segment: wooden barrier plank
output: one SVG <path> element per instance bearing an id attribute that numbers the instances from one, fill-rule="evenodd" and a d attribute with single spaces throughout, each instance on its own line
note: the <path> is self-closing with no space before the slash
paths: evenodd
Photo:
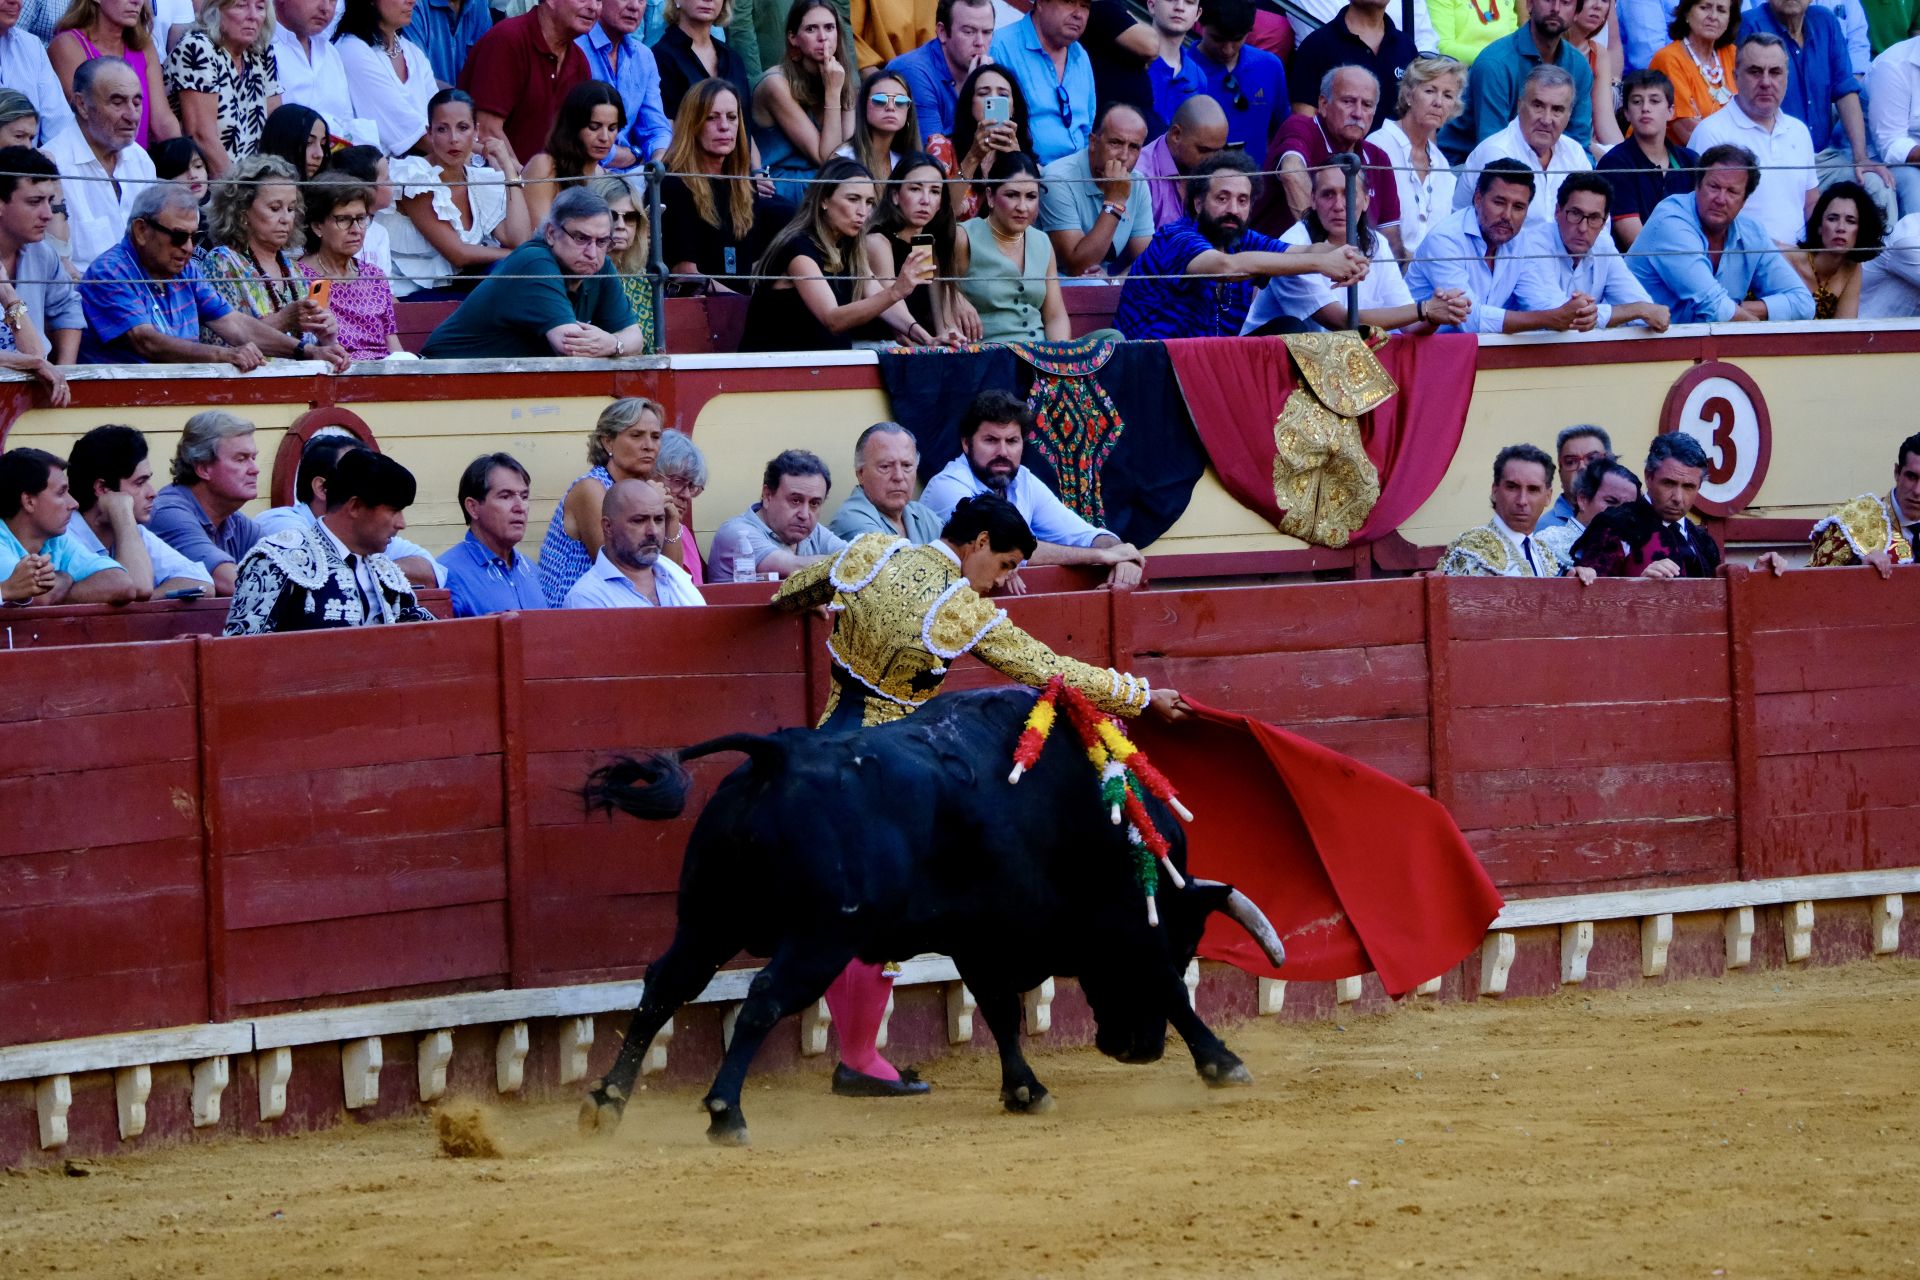
<path id="1" fill-rule="evenodd" d="M 362 993 L 468 979 L 486 979 L 489 986 L 503 986 L 507 969 L 504 908 L 500 903 L 481 903 L 235 931 L 228 932 L 228 996 L 235 1007 L 355 992 Z"/>
<path id="2" fill-rule="evenodd" d="M 307 774 L 319 763 L 333 769 L 402 763 L 424 758 L 497 753 L 501 744 L 499 713 L 492 694 L 497 688 L 497 674 L 474 671 L 457 678 L 429 677 L 354 689 L 289 689 L 285 696 L 224 700 L 215 721 L 222 780 Z"/>
<path id="3" fill-rule="evenodd" d="M 0 984 L 0 1045 L 26 1044 L 205 1022 L 206 964 L 197 954 L 193 960 L 165 963 L 151 957 L 132 969 L 55 977 L 37 981 Z"/>
<path id="4" fill-rule="evenodd" d="M 542 944 L 530 970 L 547 983 L 624 980 L 644 976 L 646 966 L 664 952 L 673 935 L 676 904 L 673 894 L 637 894 L 598 898 L 536 898 L 527 905 L 533 931 Z"/>
<path id="5" fill-rule="evenodd" d="M 1735 822 L 1725 817 L 1700 820 L 1630 820 L 1554 826 L 1469 830 L 1466 835 L 1489 874 L 1499 886 L 1580 885 L 1596 881 L 1641 880 L 1649 884 L 1680 879 L 1702 882 L 1731 879 L 1736 870 Z"/>
<path id="6" fill-rule="evenodd" d="M 1427 718 L 1423 716 L 1402 719 L 1298 722 L 1284 726 L 1297 734 L 1354 758 L 1416 788 L 1429 788 L 1431 783 L 1430 728 Z"/>
<path id="7" fill-rule="evenodd" d="M 1727 696 L 1729 685 L 1727 642 L 1724 630 L 1717 634 L 1687 634 L 1610 639 L 1596 638 L 1494 639 L 1452 642 L 1453 699 L 1456 707 L 1541 706 L 1565 710 L 1582 701 L 1582 691 L 1595 700 L 1610 702 L 1623 698 L 1643 702 Z"/>
<path id="8" fill-rule="evenodd" d="M 1452 638 L 1463 641 L 1568 637 L 1583 638 L 1701 634 L 1725 636 L 1725 583 L 1715 580 L 1670 582 L 1665 584 L 1603 580 L 1585 588 L 1571 580 L 1551 583 L 1512 580 L 1458 579 L 1450 596 Z"/>
<path id="9" fill-rule="evenodd" d="M 1155 682 L 1168 684 L 1203 701 L 1289 727 L 1297 722 L 1342 719 L 1383 719 L 1426 715 L 1428 673 L 1424 648 L 1418 644 L 1273 654 L 1193 657 L 1169 656 L 1154 662 Z"/>
<path id="10" fill-rule="evenodd" d="M 230 930 L 505 899 L 505 833 L 491 829 L 453 833 L 402 834 L 378 840 L 309 843 L 298 847 L 229 854 L 223 863 L 225 922 Z"/>
<path id="11" fill-rule="evenodd" d="M 1857 567 L 1788 573 L 1782 576 L 1756 575 L 1752 582 L 1756 632 L 1779 629 L 1801 629 L 1811 622 L 1843 626 L 1903 625 L 1920 616 L 1920 575 L 1898 572 L 1885 581 L 1871 568 Z"/>
<path id="12" fill-rule="evenodd" d="M 572 826 L 539 826 L 530 828 L 528 843 L 530 896 L 545 899 L 593 898 L 649 893 L 673 894 L 677 891 L 683 852 L 693 824 L 686 820 L 670 824 L 643 824 L 624 818 L 611 823 L 594 821 Z"/>
<path id="13" fill-rule="evenodd" d="M 77 850 L 65 848 L 0 858 L 0 911 L 61 908 L 70 905 L 132 901 L 147 893 L 173 888 L 197 888 L 201 885 L 200 842 L 196 833 L 174 839 L 117 846 L 97 846 Z"/>
<path id="14" fill-rule="evenodd" d="M 190 761 L 162 761 L 79 773 L 0 777 L 0 858 L 17 854 L 132 844 L 195 835 L 199 827 L 195 765 Z"/>
<path id="15" fill-rule="evenodd" d="M 1424 641 L 1421 583 L 1413 580 L 1134 592 L 1128 601 L 1133 651 L 1141 655 L 1197 657 L 1296 652 L 1355 646 L 1419 645 Z"/>
<path id="16" fill-rule="evenodd" d="M 1580 705 L 1578 692 L 1566 707 L 1470 707 L 1455 709 L 1454 726 L 1466 761 L 1479 770 L 1522 769 L 1545 764 L 1557 766 L 1606 766 L 1627 758 L 1643 764 L 1660 762 L 1689 763 L 1727 761 L 1732 749 L 1730 717 L 1724 700 L 1685 700 L 1665 702 L 1627 702 Z"/>
<path id="17" fill-rule="evenodd" d="M 608 821 L 604 816 L 588 816 L 579 792 L 591 769 L 607 760 L 608 751 L 580 750 L 529 755 L 527 792 L 529 825 L 533 828 L 548 826 L 603 825 Z M 721 778 L 742 764 L 745 758 L 732 752 L 689 762 L 686 766 L 694 782 L 686 810 L 688 816 L 697 813 Z M 614 824 L 641 830 L 670 829 L 675 823 L 639 823 L 620 815 Z M 691 823 L 691 816 L 677 821 Z"/>
<path id="18" fill-rule="evenodd" d="M 1907 803 L 1914 794 L 1914 769 L 1907 753 L 1864 749 L 1763 757 L 1756 764 L 1755 815 L 1760 818 L 1777 817 L 1798 813 L 1873 807 L 1897 807 Z"/>
<path id="19" fill-rule="evenodd" d="M 1920 745 L 1920 695 L 1909 685 L 1894 692 L 1883 688 L 1860 688 L 1760 695 L 1756 700 L 1757 748 L 1765 756 L 1836 750 L 1906 750 Z"/>
<path id="20" fill-rule="evenodd" d="M 1461 828 L 1550 826 L 1569 823 L 1616 822 L 1644 818 L 1732 817 L 1733 811 L 1732 767 L 1728 761 L 1691 764 L 1626 764 L 1595 768 L 1540 768 L 1491 772 L 1462 772 L 1456 775 L 1453 812 Z"/>
<path id="21" fill-rule="evenodd" d="M 223 708 L 240 708 L 259 701 L 289 697 L 298 692 L 320 694 L 386 690 L 463 681 L 491 680 L 497 677 L 497 625 L 490 619 L 471 619 L 422 625 L 363 628 L 353 632 L 351 644 L 343 644 L 340 632 L 330 631 L 225 639 L 210 651 Z"/>
<path id="22" fill-rule="evenodd" d="M 524 728 L 528 753 L 589 749 L 632 749 L 683 745 L 733 732 L 766 732 L 805 724 L 803 690 L 793 675 L 688 674 L 684 675 L 610 674 L 541 682 L 536 686 L 537 714 L 530 715 Z"/>
<path id="23" fill-rule="evenodd" d="M 89 605 L 38 607 L 0 619 L 0 644 L 10 641 L 16 652 L 37 648 L 159 642 L 221 632 L 230 602 L 223 598 L 188 601 L 145 602 L 126 606 Z"/>
<path id="24" fill-rule="evenodd" d="M 779 616 L 769 608 L 741 606 L 680 610 L 533 611 L 522 616 L 525 676 L 530 682 L 578 678 L 612 669 L 623 672 L 646 669 L 685 674 L 705 671 L 737 674 L 798 674 L 803 668 L 798 619 Z M 655 662 L 641 661 L 641 655 L 656 655 Z"/>
<path id="25" fill-rule="evenodd" d="M 90 647 L 86 649 L 15 650 L 3 653 L 5 678 L 0 678 L 0 723 L 114 714 L 194 704 L 196 690 L 191 642 L 160 645 Z"/>
<path id="26" fill-rule="evenodd" d="M 998 601 L 1014 623 L 1057 651 L 1104 668 L 1108 665 L 1111 653 L 1109 605 L 1102 591 L 1075 594 L 1014 597 Z"/>
<path id="27" fill-rule="evenodd" d="M 221 850 L 227 856 L 249 850 L 304 846 L 335 841 L 379 839 L 401 833 L 455 832 L 498 829 L 504 822 L 497 755 L 425 760 L 279 777 L 245 778 L 217 784 L 223 804 Z"/>
<path id="28" fill-rule="evenodd" d="M 1913 678 L 1916 653 L 1920 653 L 1920 621 L 1888 626 L 1833 626 L 1756 632 L 1753 637 L 1756 693 L 1770 693 L 1882 687 L 1906 698 L 1914 712 L 1920 713 L 1920 690 Z"/>
<path id="29" fill-rule="evenodd" d="M 195 760 L 198 748 L 197 713 L 193 707 L 184 705 L 107 714 L 0 721 L 0 756 L 10 776 L 80 773 L 160 761 Z M 92 782 L 80 778 L 75 784 L 91 792 Z"/>

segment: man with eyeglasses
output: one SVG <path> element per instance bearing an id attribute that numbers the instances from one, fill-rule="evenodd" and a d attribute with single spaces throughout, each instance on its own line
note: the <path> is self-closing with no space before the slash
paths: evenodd
<path id="1" fill-rule="evenodd" d="M 1549 312 L 1572 300 L 1580 303 L 1573 330 L 1590 332 L 1638 322 L 1655 332 L 1664 332 L 1670 322 L 1669 308 L 1653 302 L 1605 231 L 1610 216 L 1611 186 L 1603 176 L 1590 172 L 1569 174 L 1560 185 L 1552 218 L 1528 221 L 1518 239 L 1522 271 L 1517 293 L 1521 309 Z"/>
<path id="2" fill-rule="evenodd" d="M 1027 17 L 996 33 L 992 45 L 992 61 L 1008 70 L 1019 84 L 1028 108 L 1028 123 L 1036 158 L 1043 166 L 1086 146 L 1091 135 L 1096 109 L 1097 93 L 1091 59 L 1079 42 L 1090 15 L 1090 0 L 1037 0 Z"/>
<path id="3" fill-rule="evenodd" d="M 135 196 L 125 237 L 95 258 L 79 285 L 86 326 L 80 349 L 81 363 L 227 363 L 244 373 L 260 366 L 268 356 L 323 359 L 342 370 L 350 361 L 337 345 L 304 349 L 296 338 L 228 305 L 216 292 L 191 255 L 200 217 L 198 202 L 188 187 L 157 181 L 142 188 Z M 215 333 L 226 345 L 203 343 L 197 339 L 203 327 Z"/>
<path id="4" fill-rule="evenodd" d="M 1191 58 L 1204 83 L 1204 92 L 1219 103 L 1228 116 L 1227 144 L 1240 148 L 1256 159 L 1265 155 L 1277 119 L 1287 114 L 1288 90 L 1284 64 L 1271 52 L 1246 44 L 1255 24 L 1256 8 L 1252 0 L 1204 0 L 1199 20 L 1200 38 Z"/>
<path id="5" fill-rule="evenodd" d="M 605 199 L 576 186 L 557 195 L 539 235 L 516 248 L 430 336 L 422 352 L 427 359 L 485 359 L 553 356 L 615 358 L 642 352 L 642 334 L 607 255 L 612 239 L 613 215 Z"/>

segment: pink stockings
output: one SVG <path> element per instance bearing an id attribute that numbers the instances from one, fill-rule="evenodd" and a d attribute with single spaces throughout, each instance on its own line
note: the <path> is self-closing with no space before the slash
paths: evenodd
<path id="1" fill-rule="evenodd" d="M 825 998 L 839 1042 L 841 1062 L 853 1070 L 888 1082 L 900 1079 L 897 1070 L 878 1053 L 875 1043 L 892 989 L 893 980 L 879 963 L 870 964 L 856 959 L 828 987 Z"/>

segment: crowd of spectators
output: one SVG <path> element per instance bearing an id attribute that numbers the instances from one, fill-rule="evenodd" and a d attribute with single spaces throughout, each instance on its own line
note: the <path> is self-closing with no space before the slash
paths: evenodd
<path id="1" fill-rule="evenodd" d="M 504 451 L 477 456 L 458 477 L 457 494 L 467 534 L 438 556 L 403 535 L 417 483 L 409 471 L 337 426 L 316 431 L 302 446 L 290 501 L 251 517 L 242 510 L 259 496 L 260 466 L 253 422 L 226 410 L 205 410 L 187 420 L 171 463 L 170 483 L 156 492 L 146 437 L 132 426 L 104 425 L 79 438 L 67 459 L 31 447 L 0 454 L 0 604 L 126 603 L 158 597 L 233 597 L 225 632 L 230 635 L 422 620 L 418 589 L 446 588 L 456 618 L 532 609 L 702 605 L 705 584 L 779 580 L 842 550 L 863 534 L 883 531 L 919 544 L 933 541 L 963 499 L 992 493 L 1014 504 L 1038 538 L 1031 564 L 1098 566 L 1114 587 L 1143 582 L 1146 559 L 1136 548 L 1079 517 L 1023 463 L 1024 440 L 1035 424 L 1023 399 L 987 390 L 973 400 L 960 427 L 961 454 L 914 496 L 920 461 L 916 438 L 899 423 L 878 422 L 860 434 L 853 449 L 854 486 L 827 518 L 834 482 L 829 464 L 808 450 L 787 449 L 766 463 L 759 502 L 718 525 L 704 558 L 691 526 L 692 506 L 709 482 L 705 457 L 688 435 L 668 428 L 661 404 L 638 396 L 613 400 L 600 415 L 586 438 L 587 469 L 562 494 L 533 559 L 523 552 L 533 488 L 529 468 Z"/>
<path id="2" fill-rule="evenodd" d="M 990 0 L 926 0 L 849 9 L 828 0 L 737 6 L 729 0 L 509 0 L 501 12 L 469 0 L 204 0 L 187 21 L 115 0 L 0 1 L 0 362 L 59 390 L 60 366 L 81 362 L 225 361 L 245 370 L 276 356 L 349 361 L 402 357 L 395 299 L 445 299 L 460 307 L 425 347 L 432 356 L 630 355 L 658 348 L 663 299 L 647 266 L 657 249 L 671 294 L 750 293 L 752 350 L 1061 339 L 1070 329 L 1062 291 L 1090 277 L 1127 279 L 1115 329 L 1142 338 L 1308 330 L 1348 324 L 1337 289 L 1358 283 L 1366 322 L 1408 331 L 1584 330 L 1614 324 L 1913 315 L 1920 307 L 1920 51 L 1909 20 L 1845 0 L 1680 0 L 1670 12 L 1641 0 L 1542 0 L 1517 8 L 1415 0 L 1413 31 L 1387 0 L 1350 0 L 1300 41 L 1252 0 L 1150 0 L 1143 19 L 1119 0 L 1034 0 L 1028 13 Z M 1358 167 L 1361 208 L 1334 212 L 1321 174 Z M 659 226 L 649 218 L 651 165 L 661 166 Z"/>

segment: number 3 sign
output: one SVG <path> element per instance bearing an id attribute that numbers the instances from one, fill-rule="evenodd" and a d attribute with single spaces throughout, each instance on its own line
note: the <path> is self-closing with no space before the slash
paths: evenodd
<path id="1" fill-rule="evenodd" d="M 1695 508 L 1702 513 L 1719 517 L 1731 516 L 1746 507 L 1759 491 L 1767 473 L 1771 449 L 1771 425 L 1764 397 L 1748 374 L 1728 363 L 1709 361 L 1692 367 L 1676 381 L 1665 399 L 1659 427 L 1660 433 L 1683 432 L 1698 441 L 1708 454 L 1709 468 L 1702 482 Z"/>

